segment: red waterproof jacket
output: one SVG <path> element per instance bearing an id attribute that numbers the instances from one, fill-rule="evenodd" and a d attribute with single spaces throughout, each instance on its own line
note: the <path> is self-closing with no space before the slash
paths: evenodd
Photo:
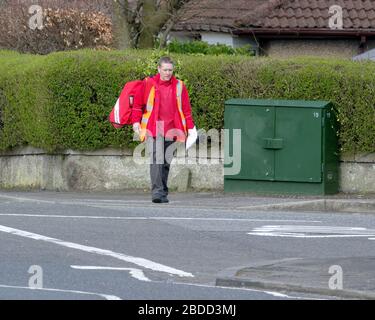
<path id="1" fill-rule="evenodd" d="M 144 84 L 139 99 L 135 99 L 132 111 L 132 122 L 133 124 L 137 122 L 141 123 L 141 133 L 141 142 L 148 136 L 156 137 L 157 133 L 156 122 L 163 120 L 159 118 L 160 102 L 160 83 L 161 81 L 159 73 L 156 76 L 142 80 Z M 174 128 L 176 131 L 175 138 L 179 141 L 185 141 L 187 134 L 187 130 L 193 128 L 194 124 L 191 111 L 190 101 L 186 87 L 182 81 L 172 76 L 171 80 L 172 92 L 171 98 L 174 100 L 170 102 L 175 105 L 176 111 L 174 114 Z"/>

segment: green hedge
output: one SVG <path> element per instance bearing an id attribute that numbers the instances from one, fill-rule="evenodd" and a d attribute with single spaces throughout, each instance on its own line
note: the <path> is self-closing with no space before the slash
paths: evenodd
<path id="1" fill-rule="evenodd" d="M 117 147 L 134 146 L 130 125 L 117 131 L 108 123 L 107 118 L 125 82 L 141 77 L 155 70 L 153 63 L 160 54 L 150 51 L 103 51 L 84 50 L 80 51 L 54 53 L 46 56 L 23 55 L 8 51 L 0 51 L 0 149 L 3 150 L 22 145 L 29 145 L 42 148 L 52 152 L 64 149 L 91 150 L 110 146 Z M 172 54 L 178 65 L 178 75 L 187 83 L 193 108 L 193 113 L 197 128 L 223 128 L 224 100 L 231 98 L 263 98 L 321 100 L 328 100 L 333 102 L 336 108 L 340 126 L 339 136 L 341 150 L 348 152 L 375 152 L 375 62 L 352 62 L 348 60 L 305 58 L 283 60 L 234 56 L 188 56 Z"/>

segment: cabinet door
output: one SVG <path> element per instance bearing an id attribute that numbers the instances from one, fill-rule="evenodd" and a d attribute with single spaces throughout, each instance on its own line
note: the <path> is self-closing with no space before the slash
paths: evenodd
<path id="1" fill-rule="evenodd" d="M 275 136 L 282 139 L 283 148 L 275 151 L 275 181 L 281 181 L 310 182 L 321 182 L 322 178 L 322 109 L 308 108 L 286 108 L 280 107 L 276 109 L 275 132 Z"/>
<path id="2" fill-rule="evenodd" d="M 266 137 L 274 138 L 275 107 L 253 106 L 227 106 L 225 110 L 225 129 L 230 131 L 230 144 L 224 148 L 228 148 L 231 156 L 233 153 L 233 147 L 239 147 L 232 145 L 233 138 L 233 133 L 231 129 L 241 129 L 241 169 L 239 175 L 229 175 L 224 177 L 227 179 L 241 179 L 264 180 L 274 180 L 274 150 L 264 148 L 264 141 Z M 225 159 L 225 163 L 228 163 L 228 159 Z"/>

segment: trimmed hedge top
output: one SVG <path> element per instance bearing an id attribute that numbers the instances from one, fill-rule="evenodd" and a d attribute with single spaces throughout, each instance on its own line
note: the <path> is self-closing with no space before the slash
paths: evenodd
<path id="1" fill-rule="evenodd" d="M 43 56 L 26 55 L 8 51 L 0 51 L 0 149 L 3 150 L 22 145 L 29 145 L 46 149 L 51 152 L 65 149 L 92 150 L 109 146 L 118 147 L 133 147 L 137 142 L 132 142 L 132 131 L 130 125 L 118 131 L 110 125 L 107 118 L 124 84 L 128 81 L 142 77 L 151 71 L 158 53 L 150 51 L 131 50 L 125 51 L 105 51 L 81 50 L 69 52 L 61 52 Z M 171 54 L 177 62 L 178 76 L 187 84 L 193 109 L 193 115 L 197 128 L 212 129 L 221 129 L 223 125 L 224 101 L 231 98 L 242 98 L 324 100 L 333 101 L 340 126 L 338 135 L 341 151 L 354 153 L 363 152 L 375 152 L 375 62 L 354 62 L 346 60 L 311 58 L 302 58 L 283 60 L 237 56 L 191 56 Z"/>

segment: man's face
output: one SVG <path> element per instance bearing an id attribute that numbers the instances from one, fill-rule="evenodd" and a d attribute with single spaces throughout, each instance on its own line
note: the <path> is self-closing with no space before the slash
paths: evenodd
<path id="1" fill-rule="evenodd" d="M 173 65 L 169 63 L 162 63 L 161 66 L 158 66 L 158 71 L 160 75 L 160 79 L 163 81 L 169 81 L 171 78 L 173 74 Z"/>

